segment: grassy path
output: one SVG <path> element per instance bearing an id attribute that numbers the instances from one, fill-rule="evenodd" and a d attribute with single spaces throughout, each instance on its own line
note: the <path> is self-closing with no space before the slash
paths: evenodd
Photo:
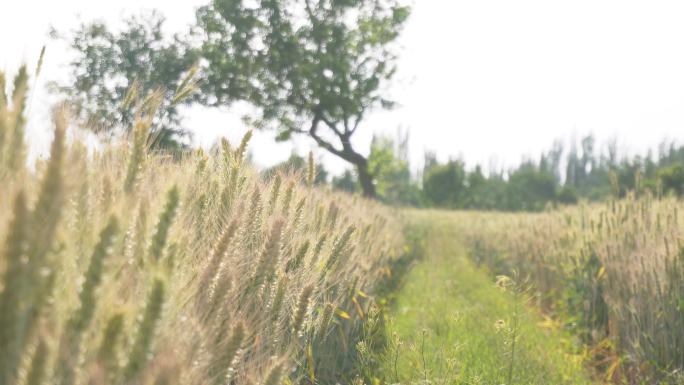
<path id="1" fill-rule="evenodd" d="M 440 384 L 589 384 L 578 355 L 568 354 L 574 346 L 569 336 L 544 326 L 541 317 L 526 309 L 516 297 L 512 288 L 505 291 L 495 286 L 495 282 L 488 273 L 477 268 L 466 259 L 465 251 L 451 225 L 454 219 L 449 213 L 431 211 L 411 213 L 416 226 L 427 227 L 424 259 L 408 273 L 404 284 L 397 294 L 389 329 L 394 340 L 384 364 L 385 377 L 390 381 L 405 384 L 426 382 Z"/>

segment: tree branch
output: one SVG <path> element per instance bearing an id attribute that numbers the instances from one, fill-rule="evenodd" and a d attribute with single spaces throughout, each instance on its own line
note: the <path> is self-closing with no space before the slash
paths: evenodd
<path id="1" fill-rule="evenodd" d="M 346 136 L 341 132 L 333 122 L 326 118 L 322 116 L 322 112 L 319 116 L 320 120 L 324 122 L 326 126 L 332 130 L 336 135 L 342 139 Z"/>
<path id="2" fill-rule="evenodd" d="M 312 123 L 308 133 L 317 143 L 320 146 L 324 148 L 335 155 L 344 159 L 347 159 L 344 150 L 340 150 L 336 148 L 330 143 L 325 140 L 319 136 L 317 130 L 318 130 L 319 122 L 323 120 L 317 112 L 312 121 Z M 296 130 L 299 132 L 304 132 L 301 130 Z"/>
<path id="3" fill-rule="evenodd" d="M 350 131 L 349 136 L 353 135 L 353 134 L 357 129 L 359 127 L 360 123 L 363 119 L 365 111 L 365 108 L 362 108 L 359 113 L 356 117 L 354 124 L 351 130 Z"/>
<path id="4" fill-rule="evenodd" d="M 310 4 L 310 0 L 305 0 L 305 7 L 308 15 L 311 20 L 312 20 L 313 24 L 317 25 L 319 24 L 318 20 L 313 12 L 313 11 Z"/>
<path id="5" fill-rule="evenodd" d="M 349 121 L 349 116 L 345 107 L 342 107 L 343 115 L 344 135 L 344 136 L 348 138 L 351 134 L 350 132 Z"/>

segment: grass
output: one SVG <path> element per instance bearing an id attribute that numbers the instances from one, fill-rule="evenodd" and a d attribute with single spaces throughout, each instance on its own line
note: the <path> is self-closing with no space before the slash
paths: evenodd
<path id="1" fill-rule="evenodd" d="M 658 197 L 634 192 L 620 200 L 612 199 L 602 204 L 582 205 L 535 214 L 477 213 L 455 213 L 455 225 L 464 237 L 469 254 L 474 261 L 488 267 L 498 275 L 516 270 L 533 282 L 537 293 L 536 305 L 560 320 L 586 343 L 589 363 L 602 380 L 617 384 L 684 383 L 684 305 L 684 246 L 682 242 L 683 226 L 678 214 L 682 203 L 670 197 Z"/>
<path id="2" fill-rule="evenodd" d="M 581 384 L 591 382 L 583 364 L 592 365 L 591 379 L 619 384 L 684 383 L 684 248 L 678 200 L 634 193 L 625 199 L 534 214 L 410 211 L 401 216 L 411 232 L 402 238 L 400 217 L 391 209 L 362 198 L 313 187 L 316 172 L 311 153 L 306 174 L 282 171 L 265 178 L 245 161 L 250 133 L 235 148 L 224 139 L 209 151 L 168 152 L 154 149 L 159 92 L 126 98 L 137 113 L 130 136 L 92 150 L 73 138 L 74 127 L 65 108 L 56 108 L 51 156 L 27 168 L 25 137 L 28 71 L 22 67 L 10 86 L 0 71 L 0 384 L 254 384 L 402 383 L 461 384 Z M 393 298 L 388 319 L 375 302 L 375 295 Z M 179 98 L 193 91 L 190 77 L 177 92 Z M 412 269 L 406 269 L 416 249 L 424 256 Z"/>
<path id="3" fill-rule="evenodd" d="M 223 140 L 210 151 L 167 152 L 155 149 L 155 93 L 130 101 L 137 111 L 130 138 L 88 149 L 71 135 L 75 129 L 65 109 L 56 109 L 54 117 L 55 131 L 50 158 L 38 161 L 34 169 L 26 166 L 24 138 L 27 73 L 23 68 L 8 94 L 0 72 L 0 383 L 4 385 L 27 384 L 260 384 L 349 382 L 355 376 L 356 346 L 361 337 L 364 315 L 373 306 L 375 290 L 401 252 L 402 233 L 392 210 L 361 198 L 312 187 L 316 165 L 309 164 L 307 175 L 287 171 L 265 179 L 246 162 L 249 134 L 236 147 Z"/>
<path id="4" fill-rule="evenodd" d="M 388 333 L 391 341 L 383 358 L 382 375 L 388 383 L 477 384 L 582 384 L 589 383 L 576 342 L 570 335 L 555 329 L 552 325 L 524 303 L 525 292 L 508 285 L 506 292 L 496 285 L 489 272 L 475 267 L 467 257 L 462 238 L 454 224 L 458 218 L 447 212 L 429 211 L 409 213 L 414 226 L 428 227 L 424 257 L 406 276 L 405 284 L 397 293 L 391 312 Z"/>

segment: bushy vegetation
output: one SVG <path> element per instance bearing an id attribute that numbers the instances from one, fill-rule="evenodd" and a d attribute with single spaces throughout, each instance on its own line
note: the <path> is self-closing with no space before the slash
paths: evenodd
<path id="1" fill-rule="evenodd" d="M 463 161 L 453 160 L 441 165 L 432 157 L 427 157 L 422 184 L 422 194 L 426 205 L 446 208 L 512 211 L 541 211 L 550 206 L 575 204 L 582 200 L 600 201 L 613 197 L 624 197 L 628 191 L 649 191 L 655 195 L 672 195 L 681 196 L 684 191 L 684 147 L 665 142 L 660 146 L 657 157 L 651 152 L 646 156 L 619 156 L 617 146 L 613 143 L 607 146 L 605 153 L 596 151 L 594 138 L 590 135 L 581 140 L 581 147 L 572 142 L 567 152 L 561 142 L 556 142 L 550 151 L 543 153 L 537 160 L 530 159 L 508 170 L 490 170 L 486 176 L 479 165 L 471 169 Z"/>
<path id="2" fill-rule="evenodd" d="M 227 384 L 329 383 L 352 380 L 356 365 L 356 343 L 361 337 L 363 317 L 373 305 L 372 294 L 401 250 L 401 232 L 391 211 L 368 200 L 314 188 L 315 166 L 310 160 L 304 173 L 277 173 L 266 179 L 244 162 L 249 135 L 236 147 L 223 140 L 215 151 L 171 152 L 151 148 L 154 119 L 163 97 L 157 93 L 141 94 L 130 102 L 136 106 L 130 140 L 94 149 L 70 138 L 69 117 L 65 109 L 54 110 L 54 137 L 50 156 L 28 169 L 24 143 L 27 72 L 24 67 L 14 81 L 13 92 L 7 95 L 4 75 L 0 77 L 0 384 Z"/>
<path id="3" fill-rule="evenodd" d="M 587 344 L 589 359 L 603 380 L 619 383 L 683 383 L 681 373 L 684 366 L 684 309 L 682 305 L 684 282 L 683 247 L 681 243 L 682 224 L 678 213 L 682 205 L 672 198 L 656 199 L 649 193 L 641 196 L 631 193 L 623 200 L 613 199 L 604 204 L 585 205 L 537 214 L 465 213 L 459 215 L 458 227 L 467 240 L 471 256 L 476 262 L 489 266 L 494 273 L 507 274 L 515 270 L 534 283 L 539 305 L 556 318 L 559 326 L 571 330 Z"/>
<path id="4" fill-rule="evenodd" d="M 559 141 L 552 149 L 541 156 L 538 161 L 527 159 L 517 166 L 506 169 L 485 171 L 481 165 L 472 166 L 458 159 L 440 163 L 432 153 L 426 153 L 424 167 L 420 175 L 412 174 L 408 154 L 408 136 L 401 133 L 396 138 L 381 135 L 373 137 L 369 158 L 369 169 L 374 177 L 378 199 L 390 205 L 431 208 L 431 207 L 460 210 L 522 211 L 537 212 L 550 208 L 577 204 L 582 201 L 600 202 L 613 197 L 625 197 L 628 191 L 648 192 L 657 196 L 682 196 L 684 192 L 684 147 L 665 141 L 660 147 L 657 157 L 650 153 L 645 157 L 638 156 L 618 158 L 616 147 L 609 146 L 605 154 L 594 153 L 592 136 L 584 138 L 581 153 L 572 145 L 567 153 Z M 333 176 L 329 182 L 334 189 L 352 192 L 360 191 L 356 174 L 349 170 L 339 176 Z M 291 159 L 278 166 L 284 167 L 291 163 Z"/>

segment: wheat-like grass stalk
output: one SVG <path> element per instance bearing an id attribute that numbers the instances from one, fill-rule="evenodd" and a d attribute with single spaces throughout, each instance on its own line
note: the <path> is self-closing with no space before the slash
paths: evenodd
<path id="1" fill-rule="evenodd" d="M 134 124 L 133 135 L 133 140 L 126 176 L 124 183 L 124 191 L 129 194 L 133 192 L 135 186 L 143 167 L 146 154 L 146 145 L 151 124 L 150 120 L 145 120 L 138 118 Z"/>
<path id="2" fill-rule="evenodd" d="M 280 315 L 281 310 L 287 293 L 288 277 L 284 275 L 279 279 L 274 297 L 272 303 L 270 311 L 271 311 L 273 321 L 276 322 Z"/>
<path id="3" fill-rule="evenodd" d="M 282 364 L 277 364 L 271 369 L 263 382 L 263 385 L 279 385 L 283 374 L 283 369 Z"/>
<path id="4" fill-rule="evenodd" d="M 4 253 L 6 264 L 5 271 L 2 282 L 2 291 L 0 295 L 0 354 L 3 358 L 0 362 L 0 383 L 12 384 L 15 380 L 23 345 L 23 339 L 26 332 L 23 322 L 25 316 L 21 310 L 26 305 L 22 304 L 29 289 L 28 272 L 26 263 L 30 217 L 23 191 L 19 192 L 15 198 L 12 221 L 10 224 Z"/>
<path id="5" fill-rule="evenodd" d="M 198 83 L 197 74 L 199 71 L 199 65 L 195 64 L 181 80 L 176 89 L 173 97 L 170 103 L 172 105 L 177 104 L 188 98 L 198 91 Z"/>
<path id="6" fill-rule="evenodd" d="M 104 273 L 104 264 L 106 259 L 111 255 L 113 243 L 118 232 L 118 221 L 116 217 L 112 216 L 104 229 L 100 232 L 98 244 L 96 246 L 91 257 L 89 266 L 86 273 L 84 283 L 80 293 L 80 308 L 74 315 L 70 322 L 70 326 L 77 332 L 82 332 L 88 327 L 94 315 L 97 302 L 97 296 L 95 291 L 100 284 Z"/>
<path id="7" fill-rule="evenodd" d="M 326 263 L 325 269 L 330 270 L 336 265 L 341 257 L 347 252 L 346 250 L 349 244 L 352 235 L 356 229 L 354 225 L 349 225 L 343 234 L 334 242 L 332 251 Z"/>
<path id="8" fill-rule="evenodd" d="M 48 347 L 45 341 L 41 339 L 38 344 L 31 360 L 31 364 L 27 375 L 26 384 L 29 385 L 39 385 L 44 383 L 44 379 L 46 375 L 48 364 Z"/>
<path id="9" fill-rule="evenodd" d="M 280 254 L 281 238 L 284 222 L 282 219 L 278 219 L 272 224 L 270 234 L 267 240 L 258 262 L 252 278 L 252 284 L 246 288 L 252 290 L 265 282 L 269 282 L 273 279 Z"/>
<path id="10" fill-rule="evenodd" d="M 154 234 L 152 237 L 148 254 L 151 260 L 158 261 L 162 256 L 163 251 L 167 241 L 168 235 L 180 201 L 179 191 L 177 186 L 173 186 L 168 192 L 165 206 L 158 220 Z"/>
<path id="11" fill-rule="evenodd" d="M 293 197 L 294 189 L 295 185 L 294 181 L 290 181 L 285 191 L 285 194 L 283 198 L 282 209 L 282 214 L 287 215 L 289 211 L 291 202 Z"/>
<path id="12" fill-rule="evenodd" d="M 303 324 L 305 320 L 306 316 L 308 312 L 310 300 L 313 293 L 314 287 L 313 285 L 307 285 L 302 291 L 299 296 L 293 318 L 292 323 L 292 329 L 293 335 L 298 335 L 302 330 Z"/>
<path id="13" fill-rule="evenodd" d="M 253 131 L 249 130 L 244 135 L 239 146 L 236 150 L 234 156 L 234 161 L 239 165 L 241 165 L 244 159 L 249 143 L 253 136 Z"/>
<path id="14" fill-rule="evenodd" d="M 124 381 L 129 382 L 138 376 L 147 363 L 155 332 L 162 310 L 165 294 L 165 283 L 160 279 L 156 279 L 153 284 L 145 310 L 142 317 L 132 349 L 128 355 L 128 362 L 123 372 L 123 377 Z"/>
<path id="15" fill-rule="evenodd" d="M 245 159 L 250 132 L 235 150 L 224 140 L 219 151 L 193 151 L 176 156 L 154 147 L 157 133 L 151 119 L 159 119 L 160 92 L 142 93 L 130 86 L 126 102 L 136 110 L 129 143 L 106 143 L 90 150 L 76 139 L 67 145 L 68 116 L 57 109 L 54 119 L 56 128 L 50 157 L 29 170 L 24 153 L 25 87 L 22 74 L 11 93 L 0 92 L 0 197 L 14 197 L 0 201 L 0 319 L 0 383 L 9 385 L 74 383 L 83 384 L 212 383 L 249 384 L 250 378 L 295 384 L 315 367 L 315 382 L 334 383 L 354 362 L 353 351 L 346 348 L 356 343 L 361 320 L 356 317 L 333 323 L 335 306 L 351 308 L 349 293 L 359 288 L 371 293 L 402 245 L 398 226 L 384 225 L 377 218 L 393 216 L 390 211 L 374 203 L 300 184 L 300 174 L 283 174 L 265 178 Z M 340 253 L 324 286 L 315 281 L 332 253 Z M 363 236 L 342 238 L 351 224 L 364 231 Z M 275 356 L 281 369 L 268 378 Z"/>
<path id="16" fill-rule="evenodd" d="M 270 197 L 268 206 L 269 208 L 269 214 L 274 212 L 278 199 L 280 193 L 280 189 L 282 182 L 282 176 L 279 174 L 277 174 L 272 184 Z"/>
<path id="17" fill-rule="evenodd" d="M 8 106 L 8 99 L 6 91 L 7 86 L 5 74 L 4 72 L 0 71 L 0 110 L 6 110 Z"/>
<path id="18" fill-rule="evenodd" d="M 104 376 L 108 382 L 112 382 L 116 375 L 119 369 L 119 362 L 118 353 L 119 341 L 124 331 L 124 318 L 122 313 L 116 313 L 109 318 L 105 326 L 99 348 L 96 357 L 97 364 L 104 373 Z"/>
<path id="19" fill-rule="evenodd" d="M 230 383 L 234 370 L 234 364 L 246 337 L 246 332 L 243 324 L 239 322 L 233 327 L 231 335 L 225 346 L 221 346 L 220 350 L 214 360 L 213 367 L 218 369 L 219 372 L 215 380 L 215 384 L 221 384 Z"/>
<path id="20" fill-rule="evenodd" d="M 313 152 L 311 150 L 308 155 L 307 172 L 307 185 L 311 188 L 314 186 L 316 170 L 316 166 L 314 160 Z"/>
<path id="21" fill-rule="evenodd" d="M 100 234 L 99 241 L 94 250 L 85 276 L 85 282 L 80 290 L 79 307 L 74 313 L 67 324 L 60 343 L 56 377 L 61 384 L 71 384 L 75 382 L 74 373 L 80 355 L 82 338 L 85 332 L 90 325 L 95 312 L 97 302 L 96 291 L 102 280 L 105 260 L 111 253 L 111 248 L 118 230 L 118 220 L 113 216 Z"/>
<path id="22" fill-rule="evenodd" d="M 300 268 L 303 264 L 305 258 L 310 246 L 309 240 L 306 240 L 299 248 L 293 258 L 289 260 L 286 266 L 286 272 L 294 271 Z"/>
<path id="23" fill-rule="evenodd" d="M 318 329 L 318 340 L 324 341 L 327 335 L 330 323 L 331 322 L 334 309 L 333 305 L 329 303 L 325 304 Z"/>
<path id="24" fill-rule="evenodd" d="M 64 198 L 63 173 L 62 169 L 65 152 L 65 142 L 67 119 L 63 111 L 57 111 L 54 115 L 55 128 L 53 141 L 50 153 L 50 157 L 34 211 L 32 227 L 33 231 L 33 238 L 29 252 L 29 258 L 39 261 L 43 260 L 52 243 L 60 219 Z"/>

